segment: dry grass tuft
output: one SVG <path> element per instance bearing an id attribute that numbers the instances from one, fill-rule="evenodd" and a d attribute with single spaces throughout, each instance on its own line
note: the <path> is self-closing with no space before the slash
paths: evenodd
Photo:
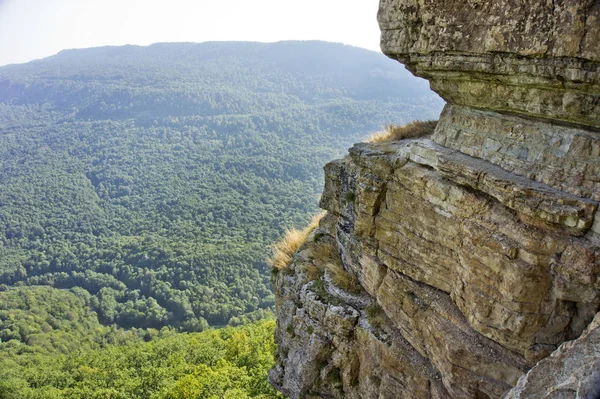
<path id="1" fill-rule="evenodd" d="M 341 263 L 341 259 L 334 246 L 334 242 L 333 238 L 318 231 L 313 237 L 313 242 L 310 246 L 310 252 L 308 256 L 309 261 L 301 264 L 301 268 L 304 273 L 306 282 L 320 279 L 323 275 L 324 265 L 328 263 Z"/>
<path id="2" fill-rule="evenodd" d="M 320 264 L 331 263 L 341 263 L 340 255 L 338 253 L 333 243 L 333 239 L 330 239 L 323 242 L 314 243 L 317 244 L 313 246 L 311 254 L 313 258 L 318 260 Z"/>
<path id="3" fill-rule="evenodd" d="M 293 255 L 296 251 L 306 240 L 310 234 L 318 225 L 320 221 L 325 214 L 324 212 L 314 216 L 308 226 L 302 230 L 298 230 L 294 228 L 287 230 L 283 239 L 273 246 L 273 252 L 274 254 L 270 261 L 272 267 L 278 270 L 283 270 L 290 264 Z"/>
<path id="4" fill-rule="evenodd" d="M 322 277 L 322 270 L 316 265 L 312 263 L 308 263 L 303 265 L 302 270 L 304 273 L 306 282 L 316 280 Z"/>
<path id="5" fill-rule="evenodd" d="M 345 291 L 350 293 L 357 294 L 361 292 L 361 287 L 358 281 L 354 275 L 345 270 L 343 266 L 340 261 L 340 263 L 329 263 L 326 267 L 334 285 L 339 288 Z"/>
<path id="6" fill-rule="evenodd" d="M 433 134 L 438 121 L 413 121 L 407 124 L 399 126 L 391 124 L 385 126 L 384 130 L 379 132 L 373 133 L 366 141 L 370 143 L 379 143 L 404 139 L 411 139 L 424 137 Z"/>
<path id="7" fill-rule="evenodd" d="M 377 328 L 382 328 L 385 324 L 385 314 L 383 310 L 380 305 L 376 302 L 372 302 L 366 309 L 367 319 L 371 325 Z"/>

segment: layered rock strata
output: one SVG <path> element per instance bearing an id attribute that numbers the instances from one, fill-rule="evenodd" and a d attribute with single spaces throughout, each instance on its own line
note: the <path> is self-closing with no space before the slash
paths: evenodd
<path id="1" fill-rule="evenodd" d="M 402 62 L 415 74 L 430 79 L 432 88 L 450 103 L 475 107 L 501 112 L 508 112 L 576 123 L 596 128 L 600 125 L 600 104 L 598 100 L 600 72 L 598 66 L 600 59 L 600 3 L 595 0 L 502 0 L 495 1 L 475 0 L 381 0 L 378 18 L 381 30 L 381 48 L 385 54 Z"/>
<path id="2" fill-rule="evenodd" d="M 600 352 L 598 318 L 591 324 L 600 307 L 600 101 L 600 2 L 576 1 L 382 0 L 379 15 L 384 53 L 402 62 L 415 74 L 429 79 L 433 88 L 448 102 L 432 137 L 375 144 L 356 144 L 345 159 L 329 163 L 325 168 L 325 186 L 320 206 L 329 212 L 286 270 L 275 273 L 274 284 L 278 300 L 278 363 L 270 375 L 271 383 L 291 398 L 472 398 L 589 397 L 600 382 Z"/>
<path id="3" fill-rule="evenodd" d="M 600 313 L 585 331 L 579 339 L 562 344 L 557 351 L 541 361 L 526 375 L 521 378 L 516 387 L 512 389 L 506 397 L 507 399 L 556 397 L 595 398 L 600 397 Z"/>

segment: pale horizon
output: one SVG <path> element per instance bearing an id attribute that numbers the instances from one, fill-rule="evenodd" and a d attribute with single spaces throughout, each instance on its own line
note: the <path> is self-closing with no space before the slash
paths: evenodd
<path id="1" fill-rule="evenodd" d="M 276 0 L 257 0 L 251 3 L 241 0 L 232 0 L 226 3 L 186 0 L 172 0 L 168 3 L 157 0 L 0 0 L 0 66 L 17 63 L 23 63 L 53 55 L 63 50 L 108 46 L 136 45 L 145 46 L 157 43 L 184 42 L 198 43 L 210 41 L 235 41 L 272 42 L 292 40 L 319 40 L 346 44 L 379 52 L 379 30 L 376 19 L 378 0 L 329 0 L 325 3 L 314 0 L 299 2 Z"/>

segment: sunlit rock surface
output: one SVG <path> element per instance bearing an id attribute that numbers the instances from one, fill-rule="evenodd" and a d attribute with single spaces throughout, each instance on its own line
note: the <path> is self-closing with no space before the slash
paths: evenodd
<path id="1" fill-rule="evenodd" d="M 448 101 L 432 137 L 353 146 L 346 158 L 325 165 L 325 186 L 320 206 L 329 212 L 315 232 L 295 256 L 289 268 L 273 275 L 278 304 L 278 364 L 270 373 L 270 382 L 290 398 L 504 398 L 585 398 L 600 394 L 600 339 L 597 313 L 600 307 L 600 105 L 600 1 L 381 0 L 379 15 L 384 53 L 404 63 L 414 74 L 429 79 L 433 89 Z M 335 280 L 335 267 L 342 268 L 352 277 L 343 284 Z"/>

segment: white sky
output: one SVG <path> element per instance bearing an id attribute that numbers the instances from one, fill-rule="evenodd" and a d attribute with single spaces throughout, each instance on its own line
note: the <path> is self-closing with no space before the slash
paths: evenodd
<path id="1" fill-rule="evenodd" d="M 158 42 L 194 42 L 232 40 L 244 40 L 270 42 L 284 40 L 302 40 L 315 39 L 344 43 L 379 51 L 379 31 L 376 19 L 378 0 L 0 0 L 0 65 L 25 62 L 55 54 L 62 49 L 131 44 L 146 45 Z"/>

